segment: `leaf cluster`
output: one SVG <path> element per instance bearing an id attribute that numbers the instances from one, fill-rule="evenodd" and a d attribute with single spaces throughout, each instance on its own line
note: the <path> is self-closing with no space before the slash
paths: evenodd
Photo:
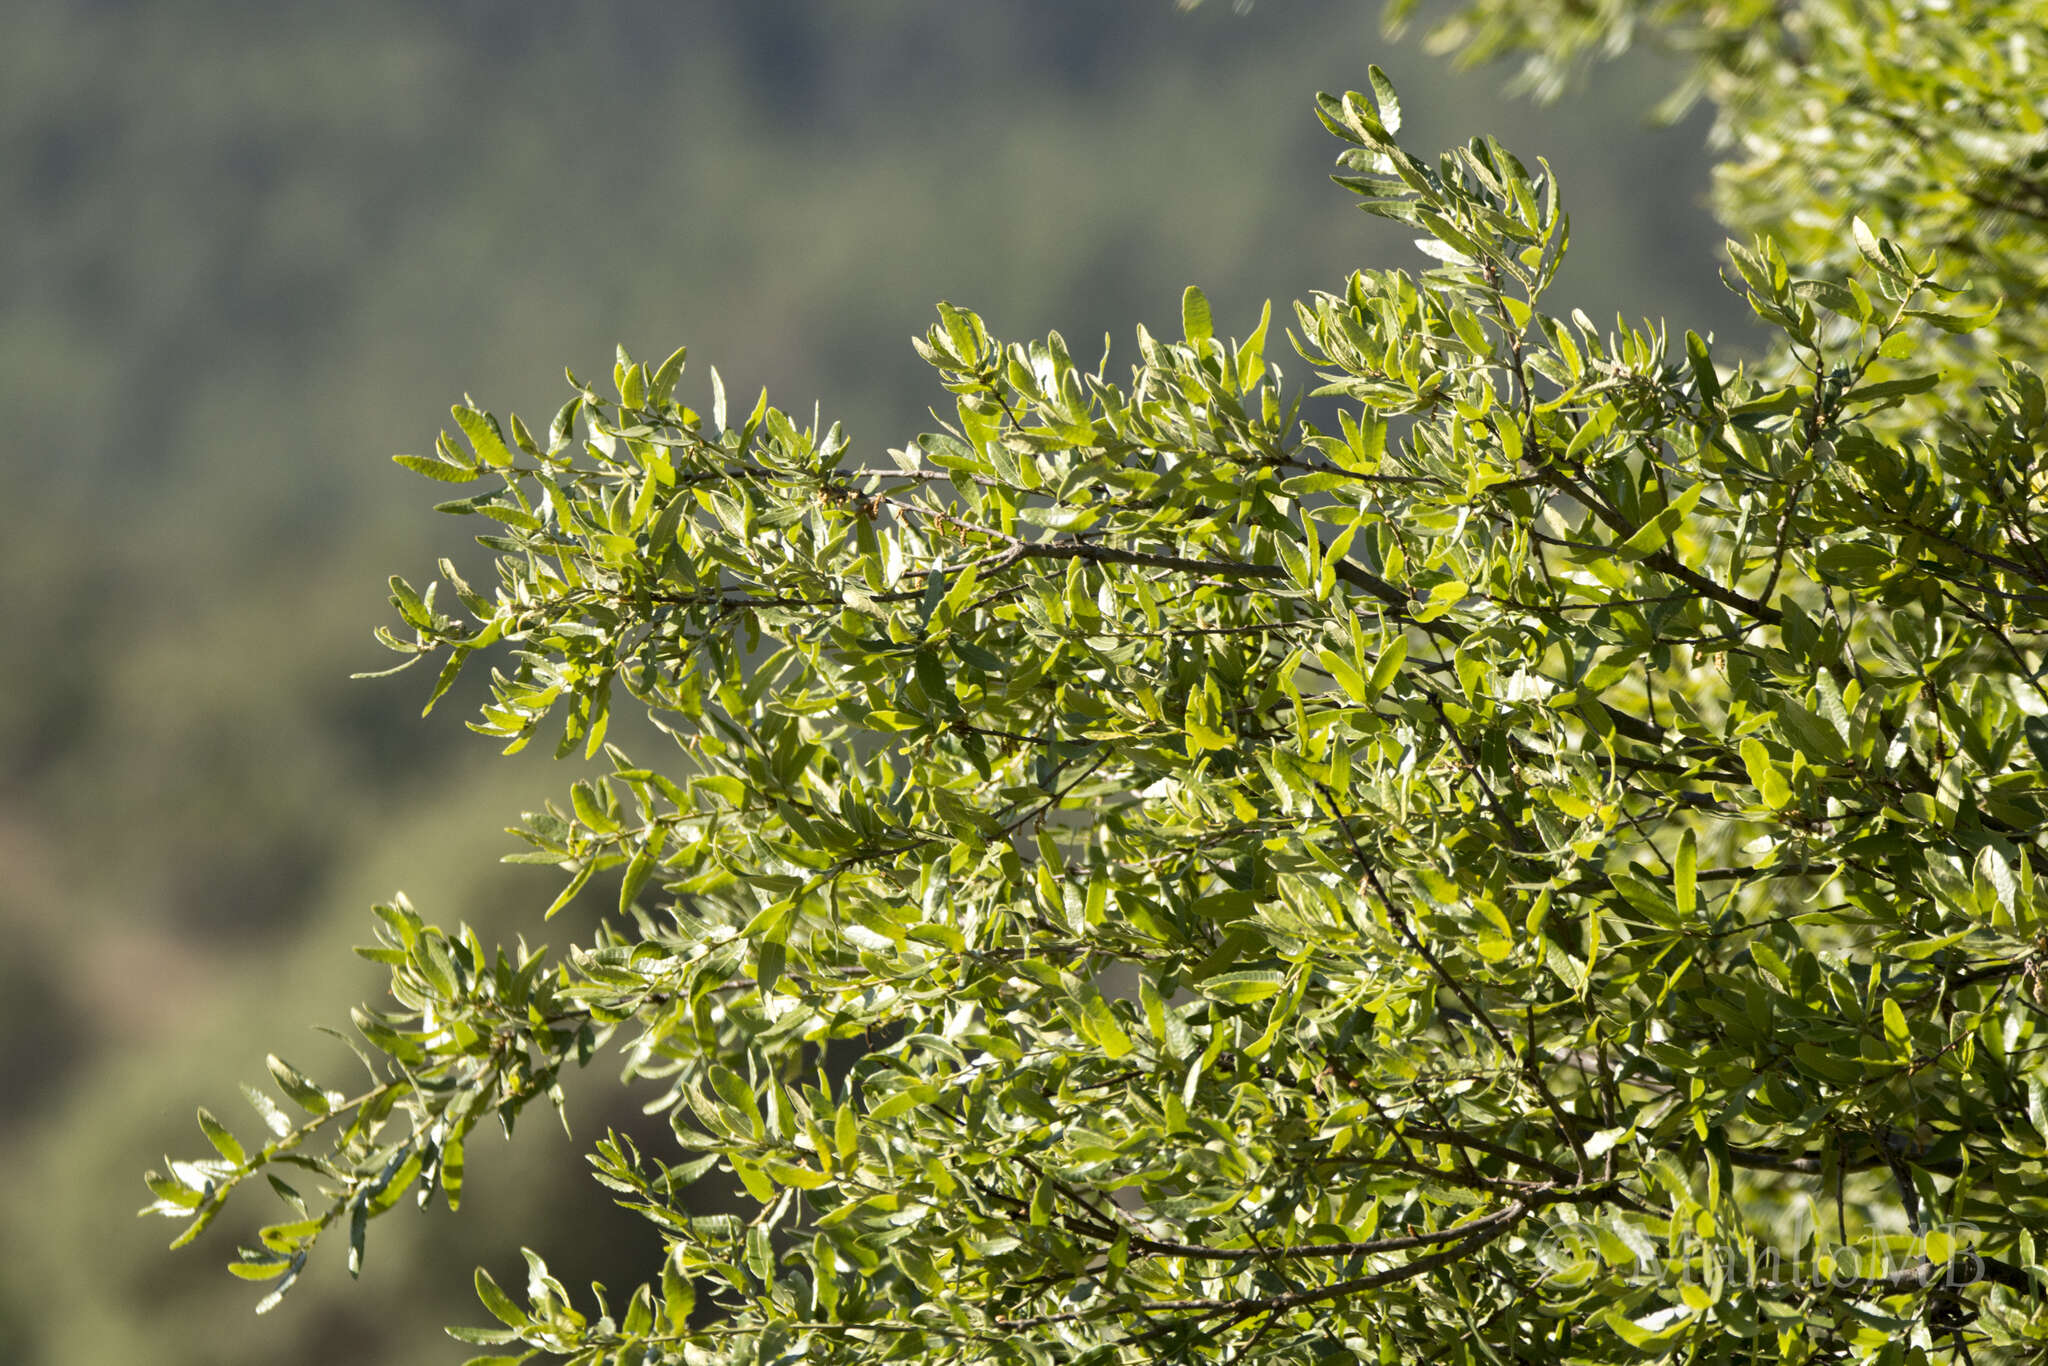
<path id="1" fill-rule="evenodd" d="M 559 962 L 429 927 L 401 901 L 379 910 L 396 1010 L 357 1014 L 370 1082 L 352 1099 L 273 1066 L 303 1122 L 251 1094 L 273 1137 L 254 1151 L 202 1115 L 218 1156 L 151 1178 L 161 1212 L 203 1224 L 256 1171 L 295 1163 L 322 1183 L 235 1266 L 288 1287 L 317 1236 L 345 1222 L 357 1262 L 366 1224 L 410 1190 L 460 1196 L 462 1140 L 609 1047 L 668 1119 L 679 1153 L 608 1135 L 591 1155 L 598 1179 L 662 1231 L 669 1253 L 621 1309 L 580 1307 L 534 1255 L 523 1296 L 478 1279 L 496 1328 L 457 1331 L 516 1360 L 955 1361 L 1885 1359 L 1985 1344 L 2038 1351 L 2039 1183 L 2048 1154 L 2041 973 L 2048 562 L 2039 489 L 2048 393 L 2014 354 L 1972 395 L 1927 365 L 1929 338 L 1966 337 L 1994 315 L 1957 306 L 1928 258 L 1853 221 L 1834 266 L 1798 276 L 1775 240 L 1730 246 L 1737 287 L 1781 343 L 1767 362 L 1729 365 L 1702 337 L 1545 311 L 1570 230 L 1554 177 L 1483 138 L 1427 164 L 1401 148 L 1396 93 L 1376 69 L 1371 90 L 1318 101 L 1362 209 L 1417 228 L 1429 270 L 1368 270 L 1295 305 L 1286 339 L 1335 421 L 1283 384 L 1270 312 L 1236 341 L 1191 288 L 1178 340 L 1138 333 L 1135 365 L 1082 367 L 1061 336 L 1009 344 L 950 304 L 917 345 L 953 402 L 934 430 L 863 464 L 843 431 L 758 403 L 736 422 L 714 371 L 707 411 L 678 400 L 684 352 L 651 367 L 620 352 L 608 394 L 577 378 L 543 441 L 466 403 L 418 474 L 482 489 L 442 509 L 495 522 L 496 584 L 392 582 L 393 650 L 441 663 L 436 700 L 481 650 L 501 659 L 475 728 L 519 748 L 546 726 L 613 769 L 520 826 L 528 860 L 566 875 L 551 915 L 615 870 L 618 907 Z M 620 693 L 674 741 L 658 768 L 605 741 Z M 744 1191 L 745 1214 L 702 1214 L 697 1187 L 716 1171 Z"/>

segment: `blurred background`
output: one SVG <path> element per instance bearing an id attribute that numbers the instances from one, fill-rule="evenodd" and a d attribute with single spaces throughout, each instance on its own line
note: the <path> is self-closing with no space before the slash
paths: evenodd
<path id="1" fill-rule="evenodd" d="M 373 1229 L 362 1283 L 351 1287 L 334 1248 L 275 1314 L 250 1316 L 260 1291 L 224 1274 L 235 1243 L 278 1208 L 254 1189 L 192 1248 L 166 1254 L 173 1223 L 135 1220 L 145 1167 L 204 1150 L 192 1113 L 202 1103 L 247 1135 L 257 1126 L 235 1090 L 274 1049 L 332 1085 L 352 1082 L 341 1045 L 312 1031 L 382 993 L 381 972 L 346 951 L 369 937 L 369 905 L 403 887 L 430 920 L 562 943 L 594 908 L 539 926 L 557 877 L 495 863 L 517 814 L 565 790 L 571 774 L 541 758 L 499 759 L 452 705 L 421 721 L 428 674 L 349 682 L 391 660 L 371 640 L 390 572 L 420 580 L 476 529 L 427 510 L 440 494 L 387 459 L 427 448 L 461 395 L 541 425 L 566 394 L 561 367 L 605 376 L 617 341 L 649 361 L 691 345 L 680 397 L 704 406 L 714 362 L 741 406 L 764 384 L 779 407 L 841 418 L 871 453 L 928 428 L 942 394 L 907 345 L 941 297 L 975 308 L 1007 339 L 1058 329 L 1088 358 L 1106 330 L 1127 357 L 1135 322 L 1176 336 L 1181 288 L 1202 283 L 1229 333 L 1360 266 L 1425 265 L 1400 232 L 1359 214 L 1326 178 L 1337 146 L 1313 117 L 1312 92 L 1361 86 L 1369 60 L 1395 75 L 1418 153 L 1488 130 L 1559 168 L 1576 235 L 1553 311 L 1648 314 L 1739 340 L 1741 305 L 1718 285 L 1703 125 L 1647 126 L 1670 71 L 1634 57 L 1555 109 L 1504 101 L 1497 73 L 1454 75 L 1411 40 L 1388 42 L 1365 0 L 1280 0 L 1178 13 L 1168 0 L 696 1 L 685 6 L 21 0 L 0 49 L 0 406 L 8 425 L 0 555 L 0 1135 L 0 1356 L 13 1363 L 451 1362 L 469 1354 L 437 1329 L 484 1318 L 468 1288 L 475 1263 L 512 1275 L 520 1242 L 542 1250 L 565 1280 L 629 1286 L 651 1267 L 656 1242 L 587 1178 L 576 1143 L 536 1109 L 511 1146 L 479 1133 L 463 1212 L 400 1210 Z M 638 1115 L 604 1066 L 572 1088 L 578 1141 Z"/>

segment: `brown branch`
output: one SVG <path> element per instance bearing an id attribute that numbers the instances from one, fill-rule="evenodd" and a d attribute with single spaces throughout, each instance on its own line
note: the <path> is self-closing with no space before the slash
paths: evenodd
<path id="1" fill-rule="evenodd" d="M 1384 1270 L 1319 1287 L 1270 1296 L 1233 1299 L 1201 1298 L 1150 1302 L 1133 1308 L 1140 1312 L 1187 1311 L 1249 1315 L 1276 1312 L 1402 1282 L 1453 1263 L 1511 1231 L 1535 1207 L 1519 1198 L 1500 1210 L 1456 1227 L 1461 1240 L 1441 1251 Z M 1011 1331 L 1079 1321 L 1096 1316 L 1101 1311 L 1076 1311 L 1018 1319 L 994 1319 L 994 1325 Z"/>

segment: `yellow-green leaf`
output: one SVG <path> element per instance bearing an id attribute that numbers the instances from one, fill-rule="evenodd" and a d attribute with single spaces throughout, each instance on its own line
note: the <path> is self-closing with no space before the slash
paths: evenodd
<path id="1" fill-rule="evenodd" d="M 1697 837 L 1695 831 L 1689 828 L 1682 835 L 1674 862 L 1674 899 L 1681 918 L 1690 918 L 1695 911 L 1697 876 Z"/>
<path id="2" fill-rule="evenodd" d="M 1744 740 L 1741 746 L 1741 754 L 1750 780 L 1759 792 L 1765 804 L 1774 810 L 1784 807 L 1790 799 L 1791 789 L 1783 770 L 1771 759 L 1763 742 L 1754 735 Z"/>

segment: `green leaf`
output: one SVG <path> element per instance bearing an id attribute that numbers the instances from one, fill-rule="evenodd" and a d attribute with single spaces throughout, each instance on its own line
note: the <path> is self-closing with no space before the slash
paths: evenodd
<path id="1" fill-rule="evenodd" d="M 1692 918 L 1696 907 L 1697 865 L 1697 835 L 1689 826 L 1683 831 L 1674 860 L 1674 900 L 1681 919 L 1688 920 Z"/>
<path id="2" fill-rule="evenodd" d="M 1201 981 L 1197 986 L 1203 994 L 1232 1004 L 1248 1004 L 1267 999 L 1277 994 L 1286 982 L 1283 973 L 1273 970 L 1245 970 L 1220 974 Z"/>
<path id="3" fill-rule="evenodd" d="M 570 880 L 543 914 L 543 919 L 550 919 L 569 905 L 588 883 L 596 870 L 596 863 L 586 861 L 578 866 Z"/>
<path id="4" fill-rule="evenodd" d="M 509 420 L 515 445 L 521 450 L 538 458 L 544 453 L 520 417 L 516 413 L 509 415 Z"/>
<path id="5" fill-rule="evenodd" d="M 1214 335 L 1213 322 L 1210 305 L 1203 291 L 1198 286 L 1190 285 L 1185 290 L 1182 303 L 1183 334 L 1189 342 L 1199 345 L 1208 342 Z"/>
<path id="6" fill-rule="evenodd" d="M 439 1174 L 440 1183 L 449 1209 L 452 1213 L 459 1210 L 465 1173 L 465 1148 L 463 1134 L 459 1125 L 443 1142 Z"/>
<path id="7" fill-rule="evenodd" d="M 618 822 L 600 800 L 591 784 L 577 781 L 571 788 L 572 807 L 579 822 L 594 832 L 601 834 L 615 833 L 619 827 Z"/>
<path id="8" fill-rule="evenodd" d="M 1821 549 L 1816 558 L 1816 565 L 1830 581 L 1853 584 L 1874 582 L 1899 566 L 1897 553 L 1884 545 L 1867 542 L 1836 542 Z"/>
<path id="9" fill-rule="evenodd" d="M 195 1209 L 203 1200 L 200 1191 L 177 1177 L 152 1172 L 145 1175 L 145 1183 L 158 1199 L 181 1210 Z"/>
<path id="10" fill-rule="evenodd" d="M 1694 376 L 1696 386 L 1704 402 L 1710 405 L 1718 403 L 1722 392 L 1718 375 L 1704 340 L 1694 331 L 1688 330 L 1685 335 L 1685 343 L 1690 367 Z"/>
<path id="11" fill-rule="evenodd" d="M 1220 727 L 1220 719 L 1215 713 L 1205 690 L 1197 688 L 1190 690 L 1183 716 L 1183 725 L 1191 754 L 1198 754 L 1206 750 L 1229 750 L 1237 744 L 1236 737 Z"/>
<path id="12" fill-rule="evenodd" d="M 472 649 L 466 645 L 453 648 L 439 675 L 421 714 L 430 715 L 436 703 L 445 695 L 458 679 Z"/>
<path id="13" fill-rule="evenodd" d="M 759 1140 L 765 1133 L 764 1121 L 754 1089 L 729 1068 L 719 1065 L 712 1065 L 709 1075 L 713 1088 L 721 1100 L 745 1120 L 755 1138 Z"/>
<path id="14" fill-rule="evenodd" d="M 1902 1009 L 1895 998 L 1885 997 L 1881 1010 L 1884 1031 L 1887 1038 L 1898 1052 L 1908 1052 L 1910 1047 L 1910 1031 Z"/>
<path id="15" fill-rule="evenodd" d="M 1967 334 L 1981 329 L 1996 319 L 2002 310 L 2003 301 L 1999 301 L 1990 309 L 1972 314 L 1958 314 L 1933 310 L 1911 309 L 1905 310 L 1904 316 L 1926 323 L 1944 332 L 1952 334 Z"/>
<path id="16" fill-rule="evenodd" d="M 1402 123 L 1401 106 L 1393 83 L 1377 65 L 1369 65 L 1367 74 L 1376 103 L 1380 125 L 1388 135 L 1398 134 Z"/>
<path id="17" fill-rule="evenodd" d="M 289 1135 L 295 1126 L 271 1097 L 244 1082 L 241 1089 L 247 1101 L 276 1136 L 281 1137 Z"/>
<path id="18" fill-rule="evenodd" d="M 659 365 L 648 383 L 647 398 L 652 405 L 666 404 L 672 399 L 675 387 L 684 369 L 687 351 L 687 346 L 680 346 Z"/>
<path id="19" fill-rule="evenodd" d="M 523 1329 L 533 1322 L 527 1312 L 519 1308 L 483 1268 L 477 1268 L 474 1277 L 476 1292 L 483 1307 L 511 1329 Z"/>
<path id="20" fill-rule="evenodd" d="M 834 1151 L 843 1160 L 853 1156 L 857 1149 L 858 1141 L 858 1118 L 850 1104 L 842 1103 L 837 1109 L 834 1122 Z"/>
<path id="21" fill-rule="evenodd" d="M 1884 246 L 1860 215 L 1852 218 L 1852 234 L 1858 250 L 1870 264 L 1884 274 L 1898 278 L 1902 275 L 1884 250 Z"/>
<path id="22" fill-rule="evenodd" d="M 651 877 L 657 866 L 666 833 L 657 826 L 640 845 L 629 864 L 620 886 L 619 907 L 622 915 L 628 913 Z"/>
<path id="23" fill-rule="evenodd" d="M 423 935 L 406 955 L 422 980 L 442 1001 L 451 1001 L 459 996 L 461 987 L 455 961 L 444 938 L 437 932 Z"/>
<path id="24" fill-rule="evenodd" d="M 677 1270 L 675 1254 L 671 1252 L 662 1259 L 662 1324 L 665 1330 L 674 1332 L 686 1324 L 695 1306 L 694 1286 Z"/>
<path id="25" fill-rule="evenodd" d="M 1997 849 L 1987 843 L 1978 852 L 1974 862 L 1975 877 L 1980 887 L 1979 903 L 1987 908 L 1995 906 L 2009 914 L 2015 909 L 2021 890 L 2012 869 Z"/>
<path id="26" fill-rule="evenodd" d="M 1662 1314 L 1645 1315 L 1639 1320 L 1630 1320 L 1616 1307 L 1608 1306 L 1600 1316 L 1600 1321 L 1632 1348 L 1646 1352 L 1658 1350 L 1677 1341 L 1690 1325 L 1690 1316 L 1674 1319 Z"/>
<path id="27" fill-rule="evenodd" d="M 207 1110 L 203 1107 L 198 1110 L 198 1121 L 206 1137 L 225 1160 L 238 1166 L 245 1164 L 247 1160 L 246 1152 L 234 1135 Z"/>
<path id="28" fill-rule="evenodd" d="M 267 1057 L 268 1068 L 279 1086 L 292 1100 L 315 1115 L 327 1115 L 338 1101 L 338 1096 L 326 1092 L 273 1053 Z"/>
<path id="29" fill-rule="evenodd" d="M 1622 553 L 1633 555 L 1649 555 L 1661 550 L 1682 525 L 1705 491 L 1706 485 L 1704 481 L 1692 485 L 1637 530 L 1620 548 Z"/>
<path id="30" fill-rule="evenodd" d="M 1350 662 L 1332 650 L 1324 649 L 1317 654 L 1324 667 L 1338 682 L 1345 692 L 1355 701 L 1370 704 L 1375 695 L 1368 687 L 1366 680 Z"/>
<path id="31" fill-rule="evenodd" d="M 256 1281 L 272 1280 L 287 1273 L 292 1268 L 292 1259 L 288 1256 L 265 1256 L 228 1263 L 230 1273 L 242 1279 Z"/>
<path id="32" fill-rule="evenodd" d="M 1860 386 L 1843 395 L 1842 402 L 1849 404 L 1873 402 L 1884 399 L 1927 392 L 1939 384 L 1940 374 L 1931 372 L 1919 375 Z"/>
<path id="33" fill-rule="evenodd" d="M 1408 648 L 1406 636 L 1397 634 L 1383 648 L 1374 665 L 1369 682 L 1370 693 L 1375 698 L 1385 693 L 1399 673 L 1406 659 Z"/>
<path id="34" fill-rule="evenodd" d="M 894 1092 L 870 1108 L 867 1115 L 873 1121 L 884 1122 L 910 1112 L 924 1103 L 924 1097 L 915 1089 Z"/>
<path id="35" fill-rule="evenodd" d="M 1770 757 L 1766 746 L 1754 735 L 1742 741 L 1740 750 L 1750 781 L 1757 789 L 1766 805 L 1774 810 L 1784 807 L 1790 799 L 1791 789 L 1783 771 Z"/>
<path id="36" fill-rule="evenodd" d="M 366 1243 L 366 1231 L 369 1209 L 367 1200 L 359 1198 L 351 1202 L 348 1238 L 347 1269 L 352 1279 L 359 1277 L 365 1253 Z"/>
<path id="37" fill-rule="evenodd" d="M 1471 591 L 1470 584 L 1462 580 L 1455 579 L 1435 585 L 1422 609 L 1415 614 L 1415 622 L 1426 623 L 1437 619 L 1458 608 Z"/>
<path id="38" fill-rule="evenodd" d="M 1083 1018 L 1089 1035 L 1111 1060 L 1120 1059 L 1132 1051 L 1134 1044 L 1099 991 L 1091 990 L 1082 997 Z"/>
<path id="39" fill-rule="evenodd" d="M 396 454 L 391 457 L 394 462 L 414 472 L 440 482 L 456 483 L 473 481 L 480 476 L 480 472 L 474 468 L 449 463 L 441 460 L 409 454 Z"/>
<path id="40" fill-rule="evenodd" d="M 471 505 L 472 511 L 523 531 L 534 532 L 541 530 L 545 524 L 539 518 L 518 507 L 498 502 L 487 502 Z"/>
<path id="41" fill-rule="evenodd" d="M 831 1184 L 832 1179 L 824 1173 L 798 1163 L 786 1162 L 771 1158 L 763 1165 L 767 1175 L 779 1185 L 795 1187 L 802 1190 L 816 1190 Z"/>
<path id="42" fill-rule="evenodd" d="M 476 456 L 483 464 L 496 468 L 508 467 L 513 463 L 513 453 L 506 444 L 494 418 L 484 412 L 462 405 L 455 405 L 451 410 L 455 420 L 469 442 Z"/>

